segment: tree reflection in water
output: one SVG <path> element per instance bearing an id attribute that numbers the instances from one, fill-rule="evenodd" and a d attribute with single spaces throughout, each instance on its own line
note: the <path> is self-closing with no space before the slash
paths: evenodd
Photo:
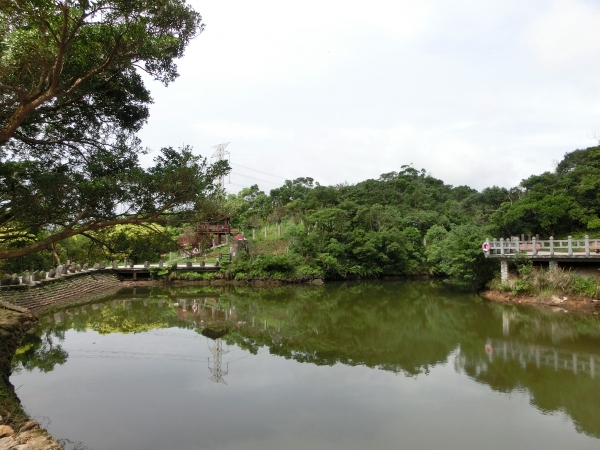
<path id="1" fill-rule="evenodd" d="M 260 348 L 268 348 L 270 353 L 300 362 L 321 365 L 345 364 L 351 366 L 360 365 L 414 377 L 428 373 L 432 367 L 452 361 L 456 370 L 500 392 L 528 391 L 534 406 L 545 412 L 564 412 L 570 416 L 579 431 L 600 438 L 600 377 L 596 373 L 600 368 L 600 323 L 597 317 L 555 313 L 551 311 L 519 308 L 482 302 L 479 297 L 450 291 L 444 286 L 426 282 L 366 282 L 362 283 L 330 284 L 320 287 L 296 286 L 255 289 L 239 287 L 192 287 L 125 290 L 108 301 L 62 311 L 44 317 L 26 338 L 14 359 L 15 370 L 38 368 L 46 372 L 65 362 L 68 356 L 59 344 L 66 330 L 94 330 L 100 333 L 135 333 L 174 327 L 190 329 L 211 339 L 209 345 L 214 358 L 208 362 L 212 380 L 223 384 L 229 368 L 225 357 L 228 346 L 237 346 L 255 355 Z"/>

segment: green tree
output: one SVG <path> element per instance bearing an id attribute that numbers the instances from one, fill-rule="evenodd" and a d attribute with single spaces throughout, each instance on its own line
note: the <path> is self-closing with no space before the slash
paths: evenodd
<path id="1" fill-rule="evenodd" d="M 485 229 L 470 224 L 457 226 L 448 232 L 437 226 L 431 228 L 426 236 L 428 244 L 427 253 L 428 260 L 435 266 L 434 272 L 448 276 L 450 283 L 470 288 L 479 288 L 491 279 L 496 269 L 498 260 L 486 259 L 480 245 L 485 240 L 486 234 Z"/>
<path id="2" fill-rule="evenodd" d="M 28 151 L 37 156 L 53 150 L 55 156 L 81 158 L 81 153 L 103 145 L 116 145 L 119 139 L 129 137 L 128 133 L 137 131 L 147 118 L 151 98 L 137 69 L 166 84 L 178 77 L 174 59 L 181 57 L 190 40 L 203 30 L 201 16 L 181 0 L 0 0 L 0 146 L 10 145 L 6 151 L 22 156 Z"/>
<path id="3" fill-rule="evenodd" d="M 137 157 L 144 152 L 135 134 L 148 119 L 148 106 L 152 100 L 140 74 L 144 72 L 167 85 L 177 77 L 176 59 L 181 57 L 190 41 L 203 30 L 202 17 L 182 0 L 0 0 L 0 259 L 18 257 L 45 249 L 52 244 L 73 235 L 125 223 L 165 222 L 170 218 L 182 220 L 185 212 L 199 212 L 210 195 L 216 192 L 214 179 L 228 170 L 226 163 L 210 167 L 187 148 L 176 150 L 164 148 L 152 168 L 142 168 Z"/>
<path id="4" fill-rule="evenodd" d="M 193 155 L 190 147 L 177 150 L 165 147 L 155 159 L 155 165 L 148 169 L 142 168 L 136 156 L 131 153 L 131 159 L 119 161 L 119 166 L 112 170 L 113 165 L 98 159 L 92 160 L 78 170 L 66 169 L 62 171 L 51 172 L 38 161 L 11 162 L 0 166 L 0 183 L 5 189 L 0 204 L 3 210 L 0 235 L 0 259 L 16 257 L 43 250 L 54 243 L 76 235 L 95 231 L 107 227 L 123 224 L 167 223 L 190 220 L 211 212 L 206 207 L 217 200 L 219 192 L 214 181 L 229 168 L 225 162 L 209 166 L 204 158 Z M 16 248 L 12 245 L 16 240 L 30 240 L 27 245 Z M 114 163 L 115 154 L 111 153 L 110 161 Z"/>

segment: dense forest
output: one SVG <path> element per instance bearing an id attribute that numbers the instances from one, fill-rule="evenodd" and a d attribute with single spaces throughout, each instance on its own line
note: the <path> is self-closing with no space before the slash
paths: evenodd
<path id="1" fill-rule="evenodd" d="M 250 238 L 253 233 L 261 235 L 264 227 L 279 225 L 284 245 L 269 250 L 250 244 L 250 258 L 238 260 L 227 269 L 229 276 L 243 279 L 254 276 L 323 276 L 330 279 L 371 278 L 398 275 L 435 275 L 466 286 L 480 286 L 491 279 L 496 271 L 495 261 L 485 259 L 480 244 L 487 237 L 508 237 L 520 234 L 561 237 L 591 235 L 600 229 L 600 205 L 598 201 L 600 177 L 600 146 L 567 153 L 554 171 L 532 176 L 510 189 L 493 186 L 479 192 L 467 186 L 451 186 L 421 170 L 409 166 L 354 185 L 323 186 L 308 177 L 290 180 L 267 194 L 255 185 L 230 195 L 222 194 L 214 208 L 216 221 L 228 216 L 233 226 Z M 34 265 L 50 266 L 67 257 L 80 261 L 108 259 L 126 256 L 135 260 L 158 260 L 160 254 L 177 249 L 177 238 L 191 223 L 184 223 L 179 226 L 159 226 L 119 225 L 59 242 L 47 250 L 31 255 L 4 261 L 6 270 L 21 270 Z"/>

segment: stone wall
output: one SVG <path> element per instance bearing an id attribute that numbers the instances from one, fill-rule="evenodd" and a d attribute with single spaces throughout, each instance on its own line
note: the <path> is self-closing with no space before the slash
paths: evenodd
<path id="1" fill-rule="evenodd" d="M 28 286 L 24 285 L 14 286 L 0 290 L 0 300 L 11 303 L 38 313 L 55 307 L 74 303 L 89 302 L 105 297 L 119 290 L 122 286 L 117 276 L 109 272 L 93 271 L 95 272 L 82 272 L 50 280 L 46 280 L 42 283 Z"/>

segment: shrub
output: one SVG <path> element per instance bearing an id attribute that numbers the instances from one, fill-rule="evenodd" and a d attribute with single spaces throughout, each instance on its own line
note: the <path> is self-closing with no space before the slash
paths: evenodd
<path id="1" fill-rule="evenodd" d="M 323 276 L 323 272 L 317 267 L 311 264 L 304 258 L 295 254 L 279 254 L 277 255 L 258 255 L 251 258 L 241 258 L 234 261 L 226 267 L 225 274 L 226 278 L 230 279 L 243 280 L 267 278 L 274 279 L 308 279 Z"/>
<path id="2" fill-rule="evenodd" d="M 573 276 L 571 289 L 573 293 L 587 296 L 596 297 L 598 293 L 598 282 L 595 278 L 591 277 Z"/>
<path id="3" fill-rule="evenodd" d="M 179 280 L 196 281 L 208 281 L 216 279 L 220 276 L 219 272 L 193 272 L 173 272 L 171 279 Z"/>

